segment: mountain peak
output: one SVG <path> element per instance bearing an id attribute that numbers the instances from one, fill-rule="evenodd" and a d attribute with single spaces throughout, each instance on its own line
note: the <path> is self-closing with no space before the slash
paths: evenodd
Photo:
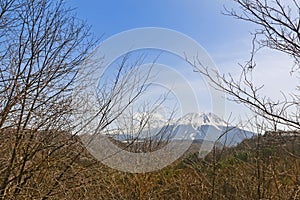
<path id="1" fill-rule="evenodd" d="M 197 127 L 203 125 L 212 125 L 217 127 L 220 126 L 226 126 L 226 122 L 222 119 L 216 115 L 210 112 L 208 113 L 188 113 L 178 120 L 179 123 L 184 124 L 191 124 L 195 127 Z"/>

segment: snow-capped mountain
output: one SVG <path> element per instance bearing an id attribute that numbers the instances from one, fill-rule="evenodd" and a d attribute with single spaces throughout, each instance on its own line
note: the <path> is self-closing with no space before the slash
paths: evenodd
<path id="1" fill-rule="evenodd" d="M 236 145 L 246 138 L 253 137 L 254 133 L 232 126 L 228 125 L 225 121 L 216 115 L 212 113 L 188 113 L 182 117 L 177 120 L 170 123 L 166 125 L 165 121 L 163 120 L 161 116 L 157 116 L 157 121 L 154 115 L 152 120 L 157 123 L 154 128 L 150 128 L 150 130 L 144 130 L 138 133 L 131 134 L 129 138 L 140 138 L 138 139 L 153 138 L 167 139 L 178 140 L 202 140 L 222 143 L 228 146 Z M 129 137 L 129 135 L 120 135 L 116 138 L 119 140 L 124 140 L 124 138 Z M 161 126 L 158 125 L 161 124 Z"/>
<path id="2" fill-rule="evenodd" d="M 186 124 L 190 124 L 195 127 L 198 127 L 202 125 L 211 125 L 216 127 L 219 126 L 226 126 L 226 122 L 216 115 L 212 113 L 188 113 L 178 120 L 178 123 L 188 125 Z"/>

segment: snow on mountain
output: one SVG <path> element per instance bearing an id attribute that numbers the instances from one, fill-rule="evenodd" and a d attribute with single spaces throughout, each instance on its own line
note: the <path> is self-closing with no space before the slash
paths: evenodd
<path id="1" fill-rule="evenodd" d="M 169 122 L 171 124 L 178 124 L 191 125 L 196 128 L 202 125 L 211 125 L 216 127 L 221 126 L 226 126 L 226 122 L 222 119 L 216 115 L 210 112 L 208 113 L 189 113 L 178 119 L 177 120 L 169 121 L 162 115 L 158 113 L 148 113 L 145 112 L 141 113 L 136 113 L 133 115 L 133 119 L 137 121 L 139 121 L 147 119 L 149 123 L 157 125 L 155 126 L 164 125 Z"/>
<path id="2" fill-rule="evenodd" d="M 174 124 L 172 132 L 172 139 L 180 139 L 201 140 L 212 141 L 214 142 L 218 140 L 218 142 L 228 145 L 228 146 L 235 145 L 240 142 L 246 138 L 252 137 L 254 133 L 241 129 L 237 127 L 231 126 L 222 119 L 213 113 L 189 113 L 177 120 L 176 124 Z"/>
<path id="3" fill-rule="evenodd" d="M 183 124 L 187 125 L 191 124 L 194 128 L 198 127 L 202 125 L 211 125 L 216 127 L 221 126 L 226 126 L 226 122 L 222 119 L 216 115 L 212 113 L 189 113 L 185 115 L 176 122 L 179 124 Z"/>
<path id="4" fill-rule="evenodd" d="M 236 145 L 246 138 L 252 137 L 254 133 L 232 126 L 228 125 L 225 121 L 216 115 L 212 113 L 189 113 L 180 118 L 176 121 L 169 123 L 165 120 L 163 116 L 156 113 L 150 115 L 146 113 L 138 113 L 140 114 L 135 114 L 134 119 L 139 120 L 149 117 L 149 124 L 151 124 L 151 129 L 149 126 L 147 130 L 142 131 L 138 135 L 132 132 L 131 137 L 138 137 L 141 139 L 150 137 L 167 138 L 175 140 L 201 140 L 210 141 L 214 142 L 218 140 L 218 142 L 225 144 L 228 146 Z"/>

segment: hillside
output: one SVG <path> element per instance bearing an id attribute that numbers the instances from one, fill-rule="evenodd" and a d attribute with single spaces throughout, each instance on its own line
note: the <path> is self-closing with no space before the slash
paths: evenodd
<path id="1" fill-rule="evenodd" d="M 246 140 L 234 147 L 216 148 L 204 158 L 199 158 L 197 150 L 201 142 L 193 144 L 185 157 L 165 168 L 151 173 L 133 174 L 121 172 L 107 167 L 93 158 L 83 147 L 81 141 L 65 132 L 56 132 L 52 131 L 40 133 L 27 131 L 24 137 L 28 137 L 27 142 L 23 143 L 24 147 L 29 145 L 34 151 L 27 150 L 20 145 L 16 156 L 19 158 L 10 177 L 11 189 L 6 192 L 8 199 L 114 199 L 246 199 L 299 199 L 300 183 L 299 179 L 300 159 L 300 136 L 282 135 L 274 136 L 270 135 L 255 137 Z M 6 155 L 10 154 L 14 141 L 14 131 L 2 131 L 0 136 L 1 142 L 0 156 L 1 164 L 1 181 L 3 181 L 3 172 L 8 161 Z M 23 170 L 24 175 L 19 182 L 18 175 Z M 27 154 L 27 160 L 22 170 L 22 164 Z M 21 190 L 15 190 L 20 186 Z"/>

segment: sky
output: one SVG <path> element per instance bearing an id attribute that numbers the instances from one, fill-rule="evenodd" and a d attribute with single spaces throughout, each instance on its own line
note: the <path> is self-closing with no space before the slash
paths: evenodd
<path id="1" fill-rule="evenodd" d="M 250 57 L 251 45 L 251 37 L 250 32 L 257 28 L 253 24 L 235 19 L 232 17 L 223 15 L 224 7 L 239 9 L 229 0 L 153 0 L 149 1 L 137 0 L 67 0 L 68 5 L 75 8 L 77 13 L 78 18 L 82 19 L 92 26 L 92 32 L 103 41 L 121 32 L 136 28 L 151 27 L 157 27 L 169 29 L 182 33 L 193 39 L 203 47 L 221 73 L 230 73 L 234 76 L 238 75 L 240 69 L 238 63 L 244 64 L 246 60 Z M 262 92 L 272 98 L 280 98 L 280 90 L 289 93 L 293 92 L 298 81 L 296 76 L 289 73 L 292 62 L 290 58 L 280 53 L 268 50 L 263 50 L 256 56 L 257 66 L 252 75 L 253 81 L 259 85 L 264 85 Z M 204 112 L 210 112 L 210 97 L 206 86 L 202 79 L 191 70 L 178 71 L 189 80 L 200 103 L 199 109 Z M 224 118 L 231 116 L 235 120 L 240 119 L 244 120 L 252 114 L 240 105 L 226 101 L 226 105 Z M 183 68 L 184 64 L 176 59 L 172 60 L 168 56 L 160 61 L 168 61 L 163 64 L 168 64 L 177 69 Z"/>
<path id="2" fill-rule="evenodd" d="M 183 33 L 191 37 L 200 43 L 203 47 L 209 51 L 220 51 L 237 46 L 240 41 L 244 39 L 243 35 L 248 35 L 249 31 L 249 24 L 240 22 L 229 17 L 222 15 L 223 6 L 230 8 L 234 6 L 229 0 L 189 0 L 185 1 L 179 0 L 154 0 L 150 1 L 128 0 L 120 1 L 114 0 L 108 1 L 98 0 L 69 0 L 69 4 L 73 7 L 77 8 L 76 12 L 78 13 L 79 18 L 84 19 L 93 26 L 93 31 L 97 36 L 101 36 L 105 39 L 113 35 L 126 30 L 143 27 L 162 27 L 172 29 Z"/>

